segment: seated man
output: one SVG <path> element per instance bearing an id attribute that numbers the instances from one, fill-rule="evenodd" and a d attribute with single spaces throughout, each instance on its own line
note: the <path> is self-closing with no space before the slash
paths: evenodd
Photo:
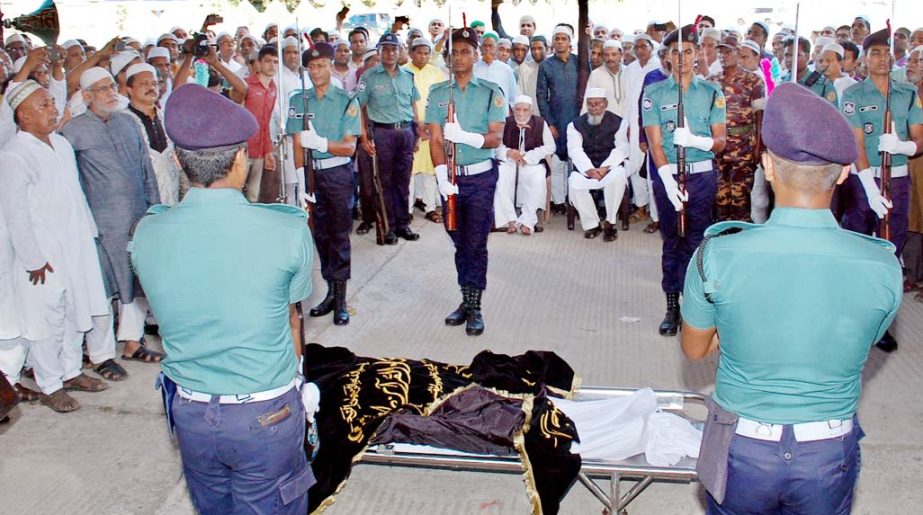
<path id="1" fill-rule="evenodd" d="M 544 207 L 546 196 L 546 185 L 544 160 L 555 151 L 555 143 L 547 123 L 540 117 L 532 114 L 532 99 L 525 95 L 520 95 L 514 100 L 513 115 L 506 119 L 502 142 L 495 152 L 496 157 L 499 161 L 499 175 L 494 201 L 495 223 L 497 228 L 507 227 L 507 232 L 512 234 L 519 230 L 524 235 L 529 235 L 536 229 L 537 217 L 537 210 Z M 516 210 L 517 205 L 522 207 L 521 215 L 517 218 Z"/>
<path id="2" fill-rule="evenodd" d="M 567 128 L 567 149 L 575 167 L 568 179 L 569 197 L 579 215 L 585 238 L 593 239 L 603 232 L 603 241 L 610 242 L 617 238 L 616 215 L 627 185 L 626 171 L 622 165 L 629 155 L 627 132 L 628 124 L 623 124 L 621 118 L 607 110 L 606 92 L 601 88 L 587 88 L 585 95 L 587 112 L 569 124 Z M 606 211 L 606 217 L 601 230 L 596 205 L 589 191 L 603 189 Z"/>

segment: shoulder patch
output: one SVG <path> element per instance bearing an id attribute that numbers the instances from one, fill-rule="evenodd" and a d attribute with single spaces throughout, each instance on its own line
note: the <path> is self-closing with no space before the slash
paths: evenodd
<path id="1" fill-rule="evenodd" d="M 494 105 L 497 107 L 502 107 L 504 103 L 504 98 L 500 95 L 495 95 L 494 98 Z"/>
<path id="2" fill-rule="evenodd" d="M 923 102 L 921 102 L 921 98 L 918 96 L 917 95 L 915 103 L 916 107 L 921 108 L 923 108 Z"/>
<path id="3" fill-rule="evenodd" d="M 843 106 L 843 110 L 844 114 L 848 116 L 852 116 L 854 115 L 856 110 L 854 102 L 844 102 Z"/>
<path id="4" fill-rule="evenodd" d="M 346 111 L 347 116 L 354 118 L 358 115 L 358 108 L 353 104 L 348 107 L 347 112 Z"/>
<path id="5" fill-rule="evenodd" d="M 724 109 L 726 105 L 725 97 L 722 95 L 716 95 L 716 97 L 714 103 L 714 107 L 720 109 Z"/>
<path id="6" fill-rule="evenodd" d="M 275 203 L 271 204 L 259 203 L 252 203 L 251 206 L 272 210 L 278 212 L 292 215 L 302 219 L 307 219 L 307 214 L 304 210 L 297 207 L 285 204 L 281 204 Z"/>
<path id="7" fill-rule="evenodd" d="M 831 91 L 827 93 L 826 98 L 828 101 L 833 102 L 836 100 L 836 95 L 835 91 L 831 90 Z"/>

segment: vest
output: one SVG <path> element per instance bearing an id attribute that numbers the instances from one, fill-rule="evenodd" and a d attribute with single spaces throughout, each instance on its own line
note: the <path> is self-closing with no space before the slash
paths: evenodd
<path id="1" fill-rule="evenodd" d="M 597 127 L 589 124 L 589 113 L 585 114 L 574 120 L 574 126 L 583 138 L 583 150 L 591 161 L 594 167 L 599 167 L 609 156 L 611 152 L 615 147 L 615 134 L 619 129 L 622 121 L 620 117 L 606 110 L 601 122 Z"/>
<path id="2" fill-rule="evenodd" d="M 528 123 L 528 128 L 526 128 L 524 140 L 524 151 L 529 151 L 543 145 L 543 139 L 544 121 L 540 116 L 532 115 Z M 502 141 L 507 148 L 519 150 L 519 129 L 514 116 L 509 116 L 505 123 Z"/>

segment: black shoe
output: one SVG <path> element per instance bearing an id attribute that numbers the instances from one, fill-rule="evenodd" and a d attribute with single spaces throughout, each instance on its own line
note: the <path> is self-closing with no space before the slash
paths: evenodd
<path id="1" fill-rule="evenodd" d="M 388 232 L 384 237 L 384 243 L 387 245 L 396 245 L 398 242 L 398 238 L 394 232 Z"/>
<path id="2" fill-rule="evenodd" d="M 895 338 L 891 335 L 889 331 L 886 331 L 882 338 L 876 343 L 876 347 L 885 352 L 888 353 L 894 352 L 898 347 L 898 343 Z"/>
<path id="3" fill-rule="evenodd" d="M 419 199 L 416 199 L 413 205 L 414 208 L 418 209 L 422 212 L 426 213 L 426 207 L 422 199 L 418 198 Z"/>
<path id="4" fill-rule="evenodd" d="M 333 282 L 334 295 L 333 304 L 333 314 L 334 324 L 338 326 L 347 325 L 349 322 L 350 316 L 347 308 L 346 299 L 346 281 L 340 280 Z"/>
<path id="5" fill-rule="evenodd" d="M 330 313 L 334 307 L 334 302 L 335 290 L 333 282 L 329 281 L 327 283 L 328 289 L 325 298 L 316 306 L 309 311 L 309 317 L 321 317 Z"/>
<path id="6" fill-rule="evenodd" d="M 622 219 L 621 226 L 621 230 L 624 231 L 628 231 L 630 228 L 629 219 L 626 217 Z"/>
<path id="7" fill-rule="evenodd" d="M 463 297 L 463 301 L 456 310 L 449 314 L 445 319 L 445 324 L 449 326 L 457 326 L 463 324 L 467 320 L 466 304 L 466 300 L 468 296 L 468 287 L 463 286 L 461 289 Z"/>
<path id="8" fill-rule="evenodd" d="M 551 209 L 552 214 L 565 214 L 566 212 L 566 208 L 564 203 L 560 203 L 562 204 L 552 204 Z"/>
<path id="9" fill-rule="evenodd" d="M 614 225 L 613 225 L 607 221 L 603 223 L 603 242 L 611 242 L 616 240 L 618 236 L 617 230 Z"/>
<path id="10" fill-rule="evenodd" d="M 545 230 L 544 229 L 543 225 L 536 224 L 533 230 L 534 233 L 541 233 Z"/>
<path id="11" fill-rule="evenodd" d="M 394 230 L 394 233 L 396 236 L 404 239 L 408 241 L 416 241 L 420 239 L 420 235 L 414 232 L 409 228 L 402 228 Z"/>
<path id="12" fill-rule="evenodd" d="M 466 298 L 467 309 L 466 318 L 466 334 L 470 336 L 476 336 L 481 334 L 485 331 L 485 326 L 481 312 L 481 299 L 483 290 L 473 288 L 469 288 Z"/>
<path id="13" fill-rule="evenodd" d="M 372 230 L 373 226 L 373 224 L 369 222 L 361 222 L 357 228 L 356 230 L 356 234 L 366 234 Z"/>
<path id="14" fill-rule="evenodd" d="M 667 305 L 667 309 L 664 320 L 660 323 L 659 331 L 660 335 L 667 336 L 675 336 L 679 330 L 679 326 L 681 322 L 681 318 L 679 302 L 679 293 L 666 293 Z"/>
<path id="15" fill-rule="evenodd" d="M 599 235 L 602 231 L 602 229 L 598 226 L 594 228 L 589 230 L 584 231 L 584 238 L 587 239 L 594 239 L 599 236 Z"/>

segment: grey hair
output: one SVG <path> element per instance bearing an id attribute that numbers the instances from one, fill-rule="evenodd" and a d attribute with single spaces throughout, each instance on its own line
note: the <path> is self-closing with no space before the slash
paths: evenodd
<path id="1" fill-rule="evenodd" d="M 811 165 L 789 161 L 769 151 L 774 167 L 775 176 L 781 182 L 793 188 L 811 194 L 827 193 L 833 190 L 844 169 L 844 165 L 835 163 L 831 164 Z"/>
<path id="2" fill-rule="evenodd" d="M 224 150 L 189 150 L 176 147 L 175 151 L 178 160 L 190 181 L 208 187 L 215 182 L 224 178 L 228 175 L 235 158 L 240 150 L 246 147 L 244 143 L 230 149 Z"/>

